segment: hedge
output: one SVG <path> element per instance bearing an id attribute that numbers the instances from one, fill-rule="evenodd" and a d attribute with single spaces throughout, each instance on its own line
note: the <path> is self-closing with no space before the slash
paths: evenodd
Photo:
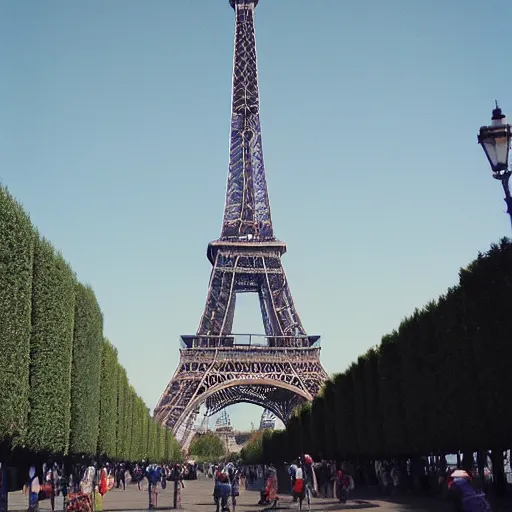
<path id="1" fill-rule="evenodd" d="M 128 380 L 126 370 L 122 367 L 120 367 L 118 373 L 118 398 L 116 438 L 116 449 L 117 459 L 122 460 L 128 460 L 126 449 L 125 428 L 125 413 L 128 390 Z"/>
<path id="2" fill-rule="evenodd" d="M 408 432 L 405 421 L 405 409 L 403 393 L 403 375 L 400 357 L 400 349 L 396 341 L 398 334 L 397 330 L 383 337 L 379 350 L 378 366 L 379 382 L 379 398 L 381 406 L 383 436 L 386 440 L 387 447 L 392 453 L 400 454 L 404 445 L 409 445 Z"/>
<path id="3" fill-rule="evenodd" d="M 159 458 L 161 462 L 165 462 L 166 458 L 167 446 L 167 434 L 168 428 L 164 426 L 159 424 Z"/>
<path id="4" fill-rule="evenodd" d="M 41 238 L 36 238 L 34 255 L 32 295 L 32 333 L 30 343 L 30 409 L 27 442 L 27 446 L 34 451 L 42 451 L 58 454 L 67 454 L 69 446 L 71 403 L 71 373 L 73 342 L 76 279 L 74 273 L 61 255 L 57 254 L 50 242 Z"/>
<path id="5" fill-rule="evenodd" d="M 170 454 L 175 461 L 182 458 L 181 450 L 171 431 L 155 423 L 143 401 L 129 383 L 125 369 L 119 364 L 116 349 L 103 336 L 103 317 L 92 288 L 78 283 L 71 268 L 47 240 L 37 235 L 27 213 L 0 184 L 0 458 L 4 457 L 18 447 L 43 455 L 103 456 L 120 460 L 137 460 L 143 458 L 164 461 Z"/>
<path id="6" fill-rule="evenodd" d="M 472 453 L 491 451 L 494 481 L 499 489 L 504 483 L 502 451 L 512 447 L 512 414 L 508 394 L 512 356 L 510 325 L 512 306 L 512 240 L 504 239 L 459 272 L 459 283 L 403 320 L 398 328 L 383 337 L 379 346 L 369 350 L 344 372 L 331 378 L 318 398 L 294 412 L 283 433 L 274 432 L 261 446 L 259 457 L 254 452 L 256 445 L 245 447 L 243 453 L 260 462 L 283 462 L 306 452 L 317 458 L 357 461 L 362 464 L 372 460 L 417 458 L 423 456 L 462 452 L 472 464 Z"/>
<path id="7" fill-rule="evenodd" d="M 79 283 L 76 287 L 76 297 L 72 371 L 71 406 L 71 422 L 70 449 L 74 454 L 96 455 L 99 431 L 101 358 L 101 349 L 103 337 L 103 317 L 92 288 Z"/>
<path id="8" fill-rule="evenodd" d="M 323 456 L 327 454 L 327 447 L 325 443 L 326 438 L 324 430 L 325 430 L 326 412 L 326 403 L 323 395 L 320 394 L 314 398 L 312 405 L 311 423 L 313 443 L 315 452 Z"/>
<path id="9" fill-rule="evenodd" d="M 130 461 L 131 458 L 132 444 L 133 422 L 133 406 L 134 400 L 133 400 L 135 392 L 131 385 L 129 387 L 126 396 L 125 416 L 124 423 L 125 431 L 124 429 L 125 443 L 125 458 Z"/>
<path id="10" fill-rule="evenodd" d="M 131 460 L 142 460 L 144 457 L 144 417 L 147 413 L 144 402 L 139 396 L 135 396 L 134 401 L 133 428 L 131 458 Z"/>
<path id="11" fill-rule="evenodd" d="M 148 448 L 149 426 L 149 422 L 150 416 L 149 411 L 143 403 L 143 412 L 144 412 L 143 416 L 142 439 L 141 455 L 140 460 L 148 460 Z M 171 429 L 167 429 L 167 432 L 172 435 Z M 167 458 L 168 461 L 173 459 Z"/>
<path id="12" fill-rule="evenodd" d="M 132 422 L 131 443 L 129 457 L 130 460 L 136 460 L 140 459 L 140 450 L 141 420 L 139 404 L 140 399 L 134 391 L 132 397 Z"/>
<path id="13" fill-rule="evenodd" d="M 27 431 L 29 404 L 29 375 L 31 320 L 31 302 L 33 259 L 35 233 L 29 217 L 3 186 L 0 186 L 0 358 L 0 441 L 10 445 L 22 443 Z"/>
<path id="14" fill-rule="evenodd" d="M 148 456 L 150 461 L 154 461 L 158 458 L 157 445 L 157 425 L 156 421 L 152 418 L 150 418 L 149 425 L 149 439 Z"/>
<path id="15" fill-rule="evenodd" d="M 103 339 L 101 346 L 101 369 L 100 392 L 100 412 L 99 423 L 98 454 L 110 457 L 116 457 L 116 437 L 117 431 L 116 427 L 117 419 L 118 391 L 118 376 L 119 366 L 118 362 L 117 351 L 107 339 Z"/>

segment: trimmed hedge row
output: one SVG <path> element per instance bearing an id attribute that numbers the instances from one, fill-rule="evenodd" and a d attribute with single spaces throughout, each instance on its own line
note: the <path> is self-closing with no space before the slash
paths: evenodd
<path id="1" fill-rule="evenodd" d="M 118 397 L 118 365 L 117 351 L 107 339 L 102 341 L 101 358 L 100 403 L 99 439 L 98 437 L 98 452 L 102 455 L 116 454 L 117 450 L 116 441 L 117 428 L 116 430 Z"/>
<path id="2" fill-rule="evenodd" d="M 103 317 L 93 291 L 91 287 L 78 283 L 76 289 L 75 321 L 72 370 L 71 411 L 70 452 L 78 454 L 92 454 L 96 452 L 99 432 L 100 395 L 101 355 Z"/>
<path id="3" fill-rule="evenodd" d="M 442 454 L 462 452 L 471 467 L 474 452 L 486 453 L 490 449 L 495 482 L 504 483 L 502 451 L 512 447 L 512 411 L 508 394 L 512 356 L 510 329 L 512 305 L 512 240 L 504 239 L 459 272 L 459 283 L 438 299 L 404 319 L 397 329 L 383 337 L 380 345 L 368 351 L 345 371 L 329 380 L 314 401 L 297 410 L 284 431 L 275 432 L 263 440 L 258 462 L 280 462 L 293 459 L 301 453 L 309 453 L 315 458 L 360 461 L 377 459 L 418 457 L 429 454 Z"/>
<path id="4" fill-rule="evenodd" d="M 35 232 L 28 216 L 23 209 L 12 197 L 4 187 L 0 186 L 0 355 L 0 440 L 7 440 L 14 446 L 24 439 L 27 431 L 30 387 L 29 380 L 30 346 L 31 329 L 32 275 Z"/>
<path id="5" fill-rule="evenodd" d="M 44 451 L 55 453 L 67 453 L 69 447 L 71 379 L 75 309 L 75 293 L 76 279 L 74 273 L 61 255 L 56 253 L 50 242 L 41 238 L 36 238 L 35 244 L 32 289 L 32 334 L 30 342 L 30 406 L 27 442 L 28 447 L 35 452 Z"/>
<path id="6" fill-rule="evenodd" d="M 123 458 L 126 453 L 125 430 L 125 410 L 128 391 L 128 380 L 126 370 L 122 367 L 120 367 L 118 373 L 118 401 L 117 414 L 116 437 L 116 457 L 119 459 Z"/>
<path id="7" fill-rule="evenodd" d="M 100 456 L 121 460 L 140 460 L 165 461 L 182 459 L 181 449 L 170 430 L 154 422 L 145 404 L 129 383 L 126 371 L 119 363 L 116 349 L 103 336 L 103 316 L 92 288 L 78 282 L 71 268 L 49 242 L 37 234 L 27 214 L 5 188 L 0 186 L 0 460 L 16 447 L 23 447 L 35 453 L 49 453 L 57 455 Z"/>

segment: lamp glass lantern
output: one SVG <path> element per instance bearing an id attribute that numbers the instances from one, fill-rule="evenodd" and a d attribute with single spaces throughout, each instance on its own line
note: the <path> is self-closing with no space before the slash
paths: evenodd
<path id="1" fill-rule="evenodd" d="M 498 179 L 502 179 L 503 175 L 508 173 L 508 164 L 509 154 L 512 137 L 512 126 L 508 123 L 506 117 L 496 103 L 496 107 L 493 111 L 491 125 L 481 127 L 478 137 L 478 142 L 482 147 L 490 164 L 494 177 Z"/>

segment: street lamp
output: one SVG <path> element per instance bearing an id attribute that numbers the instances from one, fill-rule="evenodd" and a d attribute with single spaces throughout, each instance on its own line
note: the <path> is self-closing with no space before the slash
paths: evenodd
<path id="1" fill-rule="evenodd" d="M 496 102 L 496 107 L 493 111 L 491 125 L 481 127 L 478 137 L 478 142 L 482 147 L 490 164 L 494 179 L 500 180 L 505 193 L 505 200 L 507 207 L 507 213 L 510 217 L 512 225 L 512 199 L 509 186 L 509 182 L 512 171 L 509 165 L 509 153 L 512 137 L 512 126 L 507 123 L 507 119 Z"/>

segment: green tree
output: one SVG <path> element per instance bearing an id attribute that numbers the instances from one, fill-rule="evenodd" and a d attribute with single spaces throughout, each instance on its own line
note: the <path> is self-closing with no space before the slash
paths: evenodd
<path id="1" fill-rule="evenodd" d="M 162 425 L 159 425 L 159 460 L 163 463 L 168 461 L 167 456 L 167 446 L 166 448 L 167 434 L 168 428 Z"/>
<path id="2" fill-rule="evenodd" d="M 315 454 L 329 453 L 346 460 L 387 456 L 419 456 L 428 453 L 442 454 L 462 450 L 471 463 L 473 451 L 491 448 L 497 491 L 504 483 L 502 452 L 512 444 L 512 412 L 503 389 L 508 389 L 509 362 L 512 358 L 512 346 L 509 342 L 510 307 L 512 303 L 512 241 L 504 239 L 461 271 L 459 286 L 450 289 L 436 301 L 432 301 L 402 321 L 398 330 L 384 336 L 378 349 L 372 349 L 350 366 L 348 370 L 330 380 L 310 408 L 306 405 L 295 412 L 282 434 L 275 433 L 263 442 L 264 460 L 280 458 L 286 440 L 290 451 L 308 452 L 313 445 Z"/>
<path id="3" fill-rule="evenodd" d="M 126 396 L 125 409 L 124 426 L 125 458 L 128 460 L 132 460 L 132 446 L 133 424 L 133 419 L 134 399 L 135 391 L 133 387 L 129 383 L 128 385 Z"/>
<path id="4" fill-rule="evenodd" d="M 383 433 L 383 418 L 381 409 L 380 392 L 380 386 L 378 368 L 379 353 L 374 349 L 370 349 L 364 356 L 363 370 L 365 390 L 366 417 L 368 434 L 368 451 L 371 456 L 383 456 L 386 452 Z"/>
<path id="5" fill-rule="evenodd" d="M 337 451 L 340 458 L 347 460 L 353 460 L 361 454 L 358 443 L 357 429 L 355 405 L 354 382 L 352 376 L 348 370 L 346 372 L 336 375 L 334 380 L 336 401 L 336 421 Z"/>
<path id="6" fill-rule="evenodd" d="M 30 356 L 32 284 L 33 260 L 35 233 L 29 217 L 3 186 L 0 186 L 0 358 L 0 441 L 7 445 L 23 441 L 27 431 L 29 404 L 29 370 Z"/>
<path id="7" fill-rule="evenodd" d="M 110 457 L 115 457 L 117 452 L 116 445 L 116 428 L 118 409 L 118 365 L 117 351 L 107 339 L 104 339 L 101 348 L 101 370 L 100 393 L 100 416 L 99 423 L 98 454 Z"/>
<path id="8" fill-rule="evenodd" d="M 305 401 L 300 408 L 299 413 L 300 420 L 301 424 L 302 436 L 302 448 L 304 453 L 312 454 L 314 448 L 312 426 L 312 420 L 311 403 Z"/>
<path id="9" fill-rule="evenodd" d="M 272 464 L 279 465 L 291 461 L 290 450 L 289 452 L 287 433 L 285 430 L 272 430 L 268 429 L 263 432 L 261 443 L 262 443 L 262 460 L 267 464 L 274 463 Z"/>
<path id="10" fill-rule="evenodd" d="M 61 255 L 56 253 L 49 241 L 36 237 L 34 255 L 32 298 L 32 332 L 30 346 L 30 408 L 27 446 L 34 452 L 48 452 L 56 454 L 67 454 L 69 445 L 71 405 L 71 372 L 75 307 L 75 294 L 76 280 L 73 272 Z"/>
<path id="11" fill-rule="evenodd" d="M 320 460 L 333 454 L 327 454 L 328 446 L 328 440 L 325 434 L 326 408 L 325 397 L 321 394 L 320 394 L 314 398 L 311 409 L 311 428 L 313 451 L 312 449 L 313 455 L 316 460 Z"/>
<path id="12" fill-rule="evenodd" d="M 136 460 L 140 460 L 145 459 L 146 452 L 147 432 L 147 427 L 146 418 L 149 417 L 149 412 L 143 399 L 139 397 L 139 411 L 138 428 L 138 448 L 137 453 L 135 457 Z"/>
<path id="13" fill-rule="evenodd" d="M 130 460 L 134 461 L 143 459 L 143 429 L 144 417 L 146 413 L 146 408 L 142 398 L 135 394 L 134 393 L 133 400 L 132 429 L 132 439 L 130 455 Z"/>
<path id="14" fill-rule="evenodd" d="M 263 431 L 260 430 L 253 433 L 245 445 L 240 452 L 240 456 L 244 464 L 260 464 L 263 460 Z M 189 451 L 193 454 L 192 450 Z"/>
<path id="15" fill-rule="evenodd" d="M 160 424 L 156 423 L 155 444 L 155 452 L 156 456 L 155 460 L 159 462 L 161 462 L 162 458 L 162 448 L 163 448 L 161 444 L 161 432 L 162 428 Z"/>
<path id="16" fill-rule="evenodd" d="M 166 455 L 166 462 L 177 463 L 183 462 L 184 458 L 184 455 L 181 447 L 173 435 L 170 429 L 166 428 L 166 442 L 167 446 Z"/>
<path id="17" fill-rule="evenodd" d="M 173 462 L 174 452 L 173 437 L 171 429 L 167 428 L 164 428 L 165 434 L 165 462 Z"/>
<path id="18" fill-rule="evenodd" d="M 149 428 L 149 445 L 148 449 L 149 455 L 149 459 L 154 462 L 157 458 L 156 436 L 157 425 L 154 419 L 150 417 Z"/>
<path id="19" fill-rule="evenodd" d="M 220 437 L 212 432 L 207 432 L 203 434 L 196 434 L 192 440 L 189 449 L 190 458 L 204 461 L 216 462 L 224 458 L 227 454 L 226 448 L 225 444 Z"/>
<path id="20" fill-rule="evenodd" d="M 291 453 L 290 458 L 296 459 L 304 453 L 303 442 L 303 437 L 301 420 L 299 415 L 299 411 L 295 411 L 286 426 L 288 434 L 288 443 L 289 449 Z"/>
<path id="21" fill-rule="evenodd" d="M 141 459 L 148 460 L 148 446 L 149 428 L 149 424 L 150 414 L 144 403 L 143 417 L 142 438 L 142 444 Z"/>
<path id="22" fill-rule="evenodd" d="M 326 454 L 329 458 L 338 458 L 337 453 L 336 430 L 336 405 L 335 386 L 333 380 L 330 379 L 325 383 L 322 391 L 324 400 L 324 430 L 323 435 L 320 431 L 320 435 L 325 436 L 324 446 Z"/>
<path id="23" fill-rule="evenodd" d="M 368 407 L 365 390 L 365 377 L 364 372 L 365 360 L 364 356 L 360 356 L 357 361 L 357 363 L 353 363 L 348 370 L 352 380 L 354 392 L 355 414 L 354 422 L 357 426 L 357 432 L 356 432 L 360 454 L 366 456 L 370 455 L 370 440 L 368 434 L 368 416 L 367 418 Z"/>
<path id="24" fill-rule="evenodd" d="M 438 419 L 433 415 L 436 408 L 436 396 L 441 395 L 438 391 L 439 367 L 438 348 L 439 342 L 433 324 L 437 309 L 437 304 L 431 301 L 421 311 L 416 309 L 412 316 L 404 321 L 400 327 L 398 334 L 398 341 L 402 358 L 402 368 L 404 380 L 404 401 L 411 453 L 419 455 L 431 452 L 439 453 L 440 447 L 436 426 Z"/>
<path id="25" fill-rule="evenodd" d="M 421 312 L 416 309 L 413 315 L 402 322 L 398 331 L 399 350 L 402 360 L 401 366 L 403 373 L 404 405 L 407 430 L 409 434 L 409 454 L 423 455 L 424 444 L 427 439 L 427 430 L 428 420 L 427 415 L 432 412 L 428 409 L 428 400 L 425 395 L 428 391 L 424 385 L 428 379 L 427 372 L 429 371 L 423 355 L 423 348 L 416 342 L 422 337 L 421 330 L 424 326 L 421 322 Z"/>
<path id="26" fill-rule="evenodd" d="M 510 332 L 510 325 L 512 298 L 512 242 L 504 238 L 499 245 L 493 244 L 487 253 L 478 255 L 477 259 L 465 270 L 460 271 L 460 280 L 466 312 L 468 338 L 477 363 L 475 384 L 480 388 L 480 399 L 484 408 L 487 421 L 487 425 L 480 443 L 489 448 L 494 447 L 498 450 L 512 445 L 512 432 L 510 428 L 512 421 L 512 412 L 507 399 L 507 393 L 512 355 L 512 346 Z"/>
<path id="27" fill-rule="evenodd" d="M 478 368 L 467 330 L 467 321 L 465 307 L 465 297 L 461 287 L 457 286 L 449 289 L 446 295 L 440 298 L 436 317 L 435 328 L 438 334 L 439 342 L 439 361 L 440 369 L 438 377 L 437 413 L 443 421 L 437 426 L 441 449 L 446 453 L 455 449 L 473 452 L 485 445 L 486 431 L 486 415 L 482 389 L 479 385 L 475 385 L 478 381 Z M 453 377 L 455 367 L 457 378 Z M 472 393 L 467 393 L 470 388 Z"/>
<path id="28" fill-rule="evenodd" d="M 409 454 L 408 436 L 405 415 L 402 362 L 400 352 L 400 348 L 397 342 L 398 332 L 394 331 L 383 337 L 379 349 L 378 367 L 379 385 L 379 395 L 382 417 L 382 431 L 385 442 L 387 454 L 391 456 L 400 456 Z"/>
<path id="29" fill-rule="evenodd" d="M 126 429 L 125 424 L 127 415 L 126 408 L 127 410 L 128 390 L 128 380 L 126 370 L 119 364 L 118 371 L 118 399 L 117 416 L 116 435 L 117 457 L 120 460 L 128 460 L 127 444 L 126 437 Z"/>
<path id="30" fill-rule="evenodd" d="M 101 350 L 103 338 L 103 317 L 92 288 L 78 283 L 76 289 L 75 316 L 71 381 L 71 418 L 70 451 L 75 454 L 85 454 L 92 455 L 96 453 L 99 431 L 100 396 Z"/>

